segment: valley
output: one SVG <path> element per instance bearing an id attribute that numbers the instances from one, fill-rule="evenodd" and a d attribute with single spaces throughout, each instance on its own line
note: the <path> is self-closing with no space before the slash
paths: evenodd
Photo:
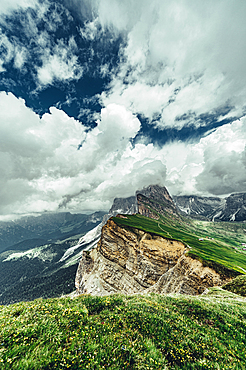
<path id="1" fill-rule="evenodd" d="M 42 245 L 21 242 L 0 254 L 0 279 L 4 287 L 0 297 L 0 369 L 8 370 L 31 369 L 54 369 L 69 368 L 73 370 L 82 369 L 147 369 L 151 370 L 192 369 L 244 369 L 246 365 L 246 297 L 246 252 L 243 247 L 246 242 L 245 222 L 214 222 L 188 217 L 179 211 L 165 188 L 151 186 L 137 193 L 135 197 L 116 199 L 110 211 L 88 232 L 54 240 Z"/>

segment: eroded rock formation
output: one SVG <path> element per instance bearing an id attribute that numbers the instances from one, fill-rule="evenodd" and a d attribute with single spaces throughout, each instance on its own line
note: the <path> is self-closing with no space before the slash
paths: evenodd
<path id="1" fill-rule="evenodd" d="M 177 209 L 173 200 L 165 187 L 163 187 L 156 185 L 150 185 L 148 187 L 136 192 L 138 211 L 141 215 L 155 219 L 158 219 L 160 215 L 164 215 L 164 217 L 167 212 L 172 218 L 179 218 L 179 213 Z"/>
<path id="2" fill-rule="evenodd" d="M 187 250 L 185 246 L 182 242 L 168 239 L 133 228 L 123 228 L 119 226 L 110 218 L 107 223 L 102 229 L 101 238 L 96 248 L 88 252 L 83 252 L 82 258 L 79 264 L 75 282 L 77 294 L 86 293 L 101 295 L 120 292 L 127 294 L 147 292 L 169 293 L 198 294 L 202 293 L 207 287 L 224 284 L 224 280 L 215 271 L 208 267 L 204 267 L 202 263 L 186 255 Z"/>

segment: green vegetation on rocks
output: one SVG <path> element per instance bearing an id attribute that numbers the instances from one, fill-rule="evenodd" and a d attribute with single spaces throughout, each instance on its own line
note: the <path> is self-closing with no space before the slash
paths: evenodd
<path id="1" fill-rule="evenodd" d="M 246 369 L 246 301 L 232 293 L 213 288 L 205 295 L 197 297 L 189 296 L 178 296 L 142 295 L 126 296 L 120 295 L 100 297 L 85 295 L 72 299 L 68 297 L 18 303 L 13 305 L 0 307 L 0 369 L 8 370 L 41 369 L 119 369 L 142 369 L 146 370 L 161 369 Z"/>
<path id="2" fill-rule="evenodd" d="M 236 294 L 246 297 L 246 276 L 238 276 L 230 282 L 224 285 L 223 288 L 224 289 L 225 289 Z"/>
<path id="3" fill-rule="evenodd" d="M 158 220 L 145 217 L 137 214 L 135 215 L 126 215 L 122 218 L 114 217 L 113 219 L 119 226 L 132 229 L 140 229 L 144 231 L 162 236 L 169 239 L 182 241 L 189 249 L 188 255 L 195 258 L 199 259 L 205 266 L 209 266 L 213 268 L 219 273 L 230 277 L 234 277 L 240 274 L 245 274 L 246 270 L 246 253 L 241 246 L 242 242 L 246 243 L 246 232 L 244 224 L 222 222 L 218 223 L 189 219 L 184 217 L 174 219 L 166 213 L 166 216 L 160 215 Z"/>

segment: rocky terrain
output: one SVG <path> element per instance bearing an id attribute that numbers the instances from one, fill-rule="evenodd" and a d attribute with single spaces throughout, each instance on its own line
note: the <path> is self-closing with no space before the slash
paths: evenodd
<path id="1" fill-rule="evenodd" d="M 246 193 L 236 193 L 229 196 L 225 198 L 211 197 L 189 196 L 174 196 L 173 198 L 176 205 L 179 210 L 182 214 L 188 215 L 195 218 L 206 219 L 213 221 L 240 222 L 246 221 Z"/>
<path id="2" fill-rule="evenodd" d="M 187 247 L 179 241 L 163 238 L 159 236 L 136 229 L 127 229 L 120 227 L 110 218 L 107 223 L 102 229 L 101 238 L 96 248 L 90 251 L 84 252 L 77 271 L 75 283 L 77 294 L 88 293 L 102 295 L 120 292 L 128 294 L 146 292 L 195 294 L 200 294 L 207 288 L 216 285 L 221 285 L 227 280 L 219 275 L 216 271 L 208 267 L 204 267 L 201 262 L 190 257 L 186 256 Z"/>
<path id="3" fill-rule="evenodd" d="M 225 206 L 226 200 L 218 197 L 212 197 L 190 196 L 173 196 L 173 199 L 177 207 L 182 214 L 192 216 L 195 218 L 204 218 L 209 220 L 213 220 L 216 215 L 223 210 Z"/>
<path id="4" fill-rule="evenodd" d="M 188 252 L 190 247 L 186 243 L 167 237 L 161 236 L 152 232 L 148 232 L 130 225 L 123 227 L 116 222 L 114 218 L 110 218 L 102 228 L 100 238 L 96 246 L 91 250 L 84 251 L 77 271 L 75 283 L 77 294 L 86 293 L 101 295 L 120 292 L 128 294 L 133 293 L 147 292 L 164 293 L 201 294 L 207 287 L 220 286 L 230 280 L 230 276 L 224 273 L 224 267 L 214 269 L 212 264 L 203 264 L 199 258 Z M 219 217 L 218 210 L 222 210 L 226 214 L 227 205 L 231 206 L 229 212 L 234 212 L 236 208 L 244 202 L 243 195 L 231 196 L 224 200 L 217 198 L 187 197 L 175 197 L 176 206 L 166 188 L 156 185 L 152 185 L 136 193 L 138 214 L 155 220 L 159 234 L 162 228 L 159 222 L 163 217 L 171 226 L 178 225 L 175 233 L 180 239 L 179 227 L 186 229 L 189 225 L 182 215 L 186 214 L 214 218 Z M 127 210 L 136 211 L 134 197 L 128 199 L 128 206 Z M 193 243 L 197 243 L 196 231 L 194 231 Z M 128 218 L 120 213 L 117 217 L 121 219 Z M 115 202 L 114 210 L 119 210 L 120 206 Z M 231 222 L 236 219 L 236 214 L 234 218 L 230 217 Z M 211 243 L 215 243 L 210 236 Z M 237 211 L 240 215 L 244 212 Z M 205 240 L 200 238 L 200 243 Z M 212 246 L 208 245 L 209 251 Z M 170 234 L 167 230 L 166 235 Z"/>
<path id="5" fill-rule="evenodd" d="M 222 283 L 226 279 L 217 275 L 215 271 L 207 270 L 198 260 L 186 255 L 187 246 L 183 246 L 178 254 L 176 235 L 169 239 L 158 236 L 148 232 L 140 236 L 143 231 L 139 230 L 120 237 L 115 234 L 110 234 L 111 242 L 107 244 L 107 228 L 111 221 L 106 221 L 111 217 L 120 214 L 139 214 L 158 221 L 160 217 L 166 218 L 178 233 L 180 221 L 185 213 L 197 217 L 204 217 L 216 220 L 225 220 L 236 221 L 240 218 L 244 220 L 245 200 L 244 194 L 236 194 L 232 195 L 222 202 L 219 198 L 185 197 L 175 197 L 175 203 L 166 188 L 155 185 L 151 185 L 128 198 L 116 198 L 108 214 L 97 212 L 91 215 L 63 213 L 57 214 L 47 214 L 37 217 L 25 217 L 14 222 L 0 223 L 0 304 L 5 304 L 42 297 L 50 297 L 70 293 L 74 288 L 74 279 L 77 271 L 76 285 L 79 292 L 86 290 L 99 293 L 123 291 L 127 292 L 148 291 L 163 292 L 167 291 L 188 292 L 196 294 L 202 291 L 204 287 Z M 113 235 L 120 247 L 121 237 L 127 247 L 114 253 L 110 248 L 114 248 Z M 127 241 L 132 239 L 136 232 L 141 240 L 130 245 Z M 170 245 L 177 255 L 171 255 Z M 78 271 L 77 266 L 81 259 Z"/>
<path id="6" fill-rule="evenodd" d="M 17 302 L 23 300 L 30 300 L 41 297 L 52 297 L 70 293 L 74 290 L 74 280 L 77 269 L 83 250 L 87 250 L 96 246 L 100 238 L 102 226 L 107 222 L 108 218 L 120 212 L 127 213 L 133 213 L 137 211 L 136 197 L 128 198 L 116 198 L 108 214 L 101 212 L 96 212 L 90 215 L 80 214 L 61 213 L 57 214 L 45 214 L 41 216 L 33 217 L 24 217 L 16 221 L 0 223 L 0 304 L 7 304 Z M 3 250 L 1 253 L 1 246 Z"/>
<path id="7" fill-rule="evenodd" d="M 246 193 L 235 193 L 237 194 L 232 194 L 224 200 L 226 200 L 226 202 L 224 208 L 219 213 L 216 217 L 216 220 L 223 221 L 231 221 L 242 222 L 246 221 Z"/>
<path id="8" fill-rule="evenodd" d="M 158 219 L 160 214 L 163 215 L 167 212 L 172 215 L 178 217 L 178 210 L 173 200 L 165 187 L 162 187 L 158 185 L 150 185 L 148 187 L 136 192 L 137 201 L 138 209 L 138 213 L 144 216 L 153 218 Z"/>

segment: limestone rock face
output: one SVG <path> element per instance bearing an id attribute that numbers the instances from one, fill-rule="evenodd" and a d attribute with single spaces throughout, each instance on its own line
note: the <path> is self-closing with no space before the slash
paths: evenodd
<path id="1" fill-rule="evenodd" d="M 165 187 L 163 187 L 156 185 L 150 185 L 148 187 L 136 192 L 138 208 L 138 213 L 146 217 L 155 218 L 153 219 L 158 219 L 160 214 L 163 215 L 167 212 L 174 217 L 179 218 L 179 212 L 174 203 L 173 200 Z"/>
<path id="2" fill-rule="evenodd" d="M 201 293 L 208 287 L 215 285 L 220 285 L 224 283 L 220 275 L 210 268 L 204 266 L 198 261 L 185 255 L 186 249 L 184 244 L 178 241 L 168 239 L 133 228 L 126 229 L 119 226 L 110 218 L 107 223 L 102 229 L 101 238 L 96 248 L 90 251 L 84 252 L 78 268 L 75 282 L 77 294 L 88 293 L 99 295 L 114 293 L 118 292 L 127 294 L 147 292 L 169 293 L 174 292 L 188 294 L 197 294 Z"/>
<path id="3" fill-rule="evenodd" d="M 130 214 L 137 213 L 138 211 L 137 204 L 137 200 L 135 196 L 130 196 L 132 197 L 124 198 L 115 198 L 112 206 L 108 213 L 111 215 L 116 215 L 117 213 Z"/>
<path id="4" fill-rule="evenodd" d="M 149 292 L 162 293 L 175 293 L 195 295 L 203 293 L 205 289 L 209 287 L 222 285 L 224 280 L 220 276 L 217 272 L 208 267 L 204 267 L 201 262 L 197 260 L 184 255 L 179 259 L 177 264 L 160 278 L 158 282 L 154 286 L 149 289 Z"/>

